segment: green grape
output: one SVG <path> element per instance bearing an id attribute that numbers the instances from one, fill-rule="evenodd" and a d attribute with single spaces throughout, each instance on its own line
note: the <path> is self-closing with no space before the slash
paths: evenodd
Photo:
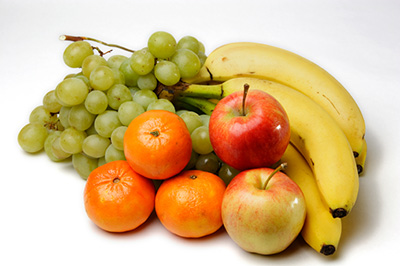
<path id="1" fill-rule="evenodd" d="M 58 101 L 56 96 L 55 94 L 55 90 L 50 90 L 52 91 L 47 92 L 43 98 L 43 107 L 47 110 L 52 113 L 58 113 L 60 110 L 62 106 Z"/>
<path id="2" fill-rule="evenodd" d="M 94 90 L 90 92 L 85 100 L 84 104 L 87 110 L 91 113 L 96 115 L 102 113 L 107 109 L 108 105 L 108 100 L 107 95 L 103 92 L 98 90 Z"/>
<path id="3" fill-rule="evenodd" d="M 182 110 L 178 110 L 177 109 L 176 114 L 180 116 L 182 114 L 189 111 L 190 110 L 180 109 Z"/>
<path id="4" fill-rule="evenodd" d="M 98 158 L 103 157 L 105 156 L 105 152 L 107 148 L 110 144 L 110 139 L 108 138 L 103 137 L 97 134 L 92 134 L 94 135 L 87 136 L 84 140 L 82 145 L 82 149 L 85 154 L 93 158 Z"/>
<path id="5" fill-rule="evenodd" d="M 199 41 L 198 40 L 199 48 L 198 53 L 202 53 L 205 54 L 205 47 L 203 43 Z"/>
<path id="6" fill-rule="evenodd" d="M 52 149 L 53 142 L 57 139 L 58 139 L 61 134 L 61 131 L 54 131 L 50 132 L 46 139 L 44 143 L 44 148 L 45 152 L 50 160 L 56 162 L 61 161 L 62 159 L 57 157 L 54 153 Z"/>
<path id="7" fill-rule="evenodd" d="M 199 58 L 201 65 L 203 66 L 207 58 L 206 54 L 202 53 L 204 52 L 199 52 L 197 55 Z"/>
<path id="8" fill-rule="evenodd" d="M 67 75 L 64 77 L 64 79 L 71 78 L 76 76 L 76 73 L 72 73 Z"/>
<path id="9" fill-rule="evenodd" d="M 105 156 L 104 156 L 98 159 L 98 167 L 99 167 L 107 163 L 105 159 Z"/>
<path id="10" fill-rule="evenodd" d="M 112 161 L 121 160 L 126 160 L 125 156 L 124 151 L 116 149 L 111 143 L 107 149 L 105 155 L 105 160 L 107 163 Z"/>
<path id="11" fill-rule="evenodd" d="M 175 52 L 176 48 L 176 41 L 174 37 L 169 33 L 162 31 L 157 31 L 150 36 L 148 40 L 148 48 L 149 50 L 156 58 L 161 59 L 167 59 L 171 57 Z"/>
<path id="12" fill-rule="evenodd" d="M 219 171 L 218 172 L 218 176 L 224 181 L 227 186 L 230 182 L 240 171 L 230 166 L 225 163 L 222 163 L 222 165 Z"/>
<path id="13" fill-rule="evenodd" d="M 140 88 L 136 87 L 129 87 L 129 89 L 131 93 L 132 97 L 133 97 L 136 92 L 140 90 Z"/>
<path id="14" fill-rule="evenodd" d="M 59 117 L 58 115 L 59 120 L 64 128 L 66 129 L 66 128 L 70 127 L 69 121 L 69 113 L 72 107 L 62 106 L 59 112 Z"/>
<path id="15" fill-rule="evenodd" d="M 189 170 L 194 168 L 198 159 L 199 155 L 198 153 L 197 153 L 193 150 L 192 149 L 191 157 L 188 163 L 185 167 L 184 170 Z"/>
<path id="16" fill-rule="evenodd" d="M 202 121 L 203 125 L 204 126 L 209 127 L 210 115 L 205 114 L 201 114 L 200 117 Z"/>
<path id="17" fill-rule="evenodd" d="M 180 79 L 180 74 L 178 66 L 174 63 L 170 61 L 165 61 L 165 60 L 157 63 L 154 69 L 154 74 L 158 81 L 159 81 L 163 84 L 169 86 L 175 85 Z"/>
<path id="18" fill-rule="evenodd" d="M 51 144 L 51 152 L 52 154 L 56 159 L 61 161 L 62 160 L 69 158 L 71 155 L 71 153 L 65 152 L 61 147 L 60 143 L 60 139 L 62 132 L 60 132 L 60 136 L 56 136 L 58 137 L 54 139 Z"/>
<path id="19" fill-rule="evenodd" d="M 106 138 L 110 138 L 113 131 L 118 127 L 122 125 L 118 117 L 118 112 L 113 110 L 106 110 L 106 111 L 98 115 L 95 120 L 94 125 L 95 123 L 95 128 L 99 135 L 100 135 Z"/>
<path id="20" fill-rule="evenodd" d="M 93 89 L 96 89 L 102 91 L 108 90 L 114 83 L 115 79 L 114 77 L 114 73 L 110 67 L 106 66 L 98 66 L 91 72 L 89 80 L 90 80 L 90 84 Z"/>
<path id="21" fill-rule="evenodd" d="M 155 62 L 155 58 L 154 57 L 151 53 L 148 48 L 143 48 L 143 49 L 135 51 L 132 55 L 130 59 L 130 65 L 133 71 L 139 74 L 140 75 L 145 75 L 149 73 L 153 70 Z"/>
<path id="22" fill-rule="evenodd" d="M 160 180 L 152 179 L 152 181 L 154 185 L 156 191 L 157 191 L 163 182 L 165 180 Z"/>
<path id="23" fill-rule="evenodd" d="M 119 69 L 119 68 L 124 61 L 128 59 L 129 58 L 123 55 L 113 55 L 109 57 L 107 61 L 107 64 L 110 68 L 114 68 Z"/>
<path id="24" fill-rule="evenodd" d="M 157 80 L 153 73 L 152 72 L 148 73 L 148 74 L 140 76 L 139 77 L 137 80 L 137 85 L 139 88 L 140 89 L 145 89 L 154 90 L 157 86 Z"/>
<path id="25" fill-rule="evenodd" d="M 83 73 L 79 73 L 74 76 L 74 77 L 80 79 L 89 87 L 90 87 L 90 83 L 89 78 L 83 75 Z"/>
<path id="26" fill-rule="evenodd" d="M 191 134 L 192 142 L 192 146 L 193 150 L 200 154 L 207 154 L 212 152 L 213 151 L 213 147 L 211 144 L 210 140 L 208 127 L 204 126 L 200 126 L 195 129 Z"/>
<path id="27" fill-rule="evenodd" d="M 111 68 L 112 72 L 113 70 L 114 76 L 114 84 L 120 84 L 125 85 L 125 77 L 123 73 L 117 68 Z"/>
<path id="28" fill-rule="evenodd" d="M 78 68 L 82 66 L 82 63 L 84 59 L 88 56 L 93 54 L 93 50 L 91 46 L 88 42 L 84 41 L 76 41 L 67 46 L 67 47 L 64 51 L 63 55 L 63 59 L 66 65 L 72 68 Z"/>
<path id="29" fill-rule="evenodd" d="M 149 104 L 147 108 L 147 111 L 152 110 L 164 110 L 169 111 L 175 113 L 175 108 L 171 101 L 170 101 L 166 99 L 157 99 L 157 100 Z"/>
<path id="30" fill-rule="evenodd" d="M 121 104 L 118 110 L 118 117 L 123 126 L 128 126 L 133 119 L 139 115 L 145 112 L 145 110 L 143 106 L 138 103 L 134 101 L 128 101 Z"/>
<path id="31" fill-rule="evenodd" d="M 76 78 L 68 78 L 59 83 L 56 88 L 55 91 L 56 96 L 58 101 L 64 106 L 70 106 L 77 105 L 83 103 L 87 96 L 89 92 L 89 89 L 85 82 L 80 79 Z"/>
<path id="32" fill-rule="evenodd" d="M 82 131 L 80 131 L 72 127 L 69 127 L 62 132 L 60 136 L 60 146 L 64 152 L 72 154 L 79 153 L 82 151 L 82 145 L 83 141 L 86 137 L 86 133 Z"/>
<path id="33" fill-rule="evenodd" d="M 111 142 L 114 147 L 119 150 L 124 150 L 124 143 L 123 143 L 125 131 L 127 130 L 127 126 L 120 126 L 113 131 L 111 135 Z"/>
<path id="34" fill-rule="evenodd" d="M 178 42 L 177 46 L 177 50 L 183 48 L 191 50 L 196 54 L 199 52 L 200 47 L 199 42 L 195 37 L 189 36 L 183 36 Z"/>
<path id="35" fill-rule="evenodd" d="M 208 153 L 210 154 L 205 154 L 199 155 L 195 168 L 198 170 L 200 170 L 210 172 L 216 174 L 218 171 L 220 167 L 220 163 L 217 156 L 213 153 Z"/>
<path id="36" fill-rule="evenodd" d="M 118 110 L 118 109 L 122 103 L 132 100 L 132 96 L 130 91 L 129 88 L 124 85 L 120 84 L 116 84 L 111 87 L 107 92 L 108 105 L 113 109 Z"/>
<path id="37" fill-rule="evenodd" d="M 98 160 L 94 158 L 91 158 L 82 153 L 72 154 L 72 163 L 74 168 L 80 176 L 82 178 L 86 181 L 92 171 L 98 167 Z"/>
<path id="38" fill-rule="evenodd" d="M 33 109 L 29 117 L 29 123 L 36 123 L 41 125 L 49 129 L 52 129 L 55 124 L 57 123 L 58 119 L 56 114 L 53 114 L 49 111 L 43 106 L 37 106 L 37 107 Z"/>
<path id="39" fill-rule="evenodd" d="M 87 135 L 87 136 L 95 134 L 97 134 L 97 132 L 95 128 L 94 123 L 92 123 L 92 125 L 85 131 Z"/>
<path id="40" fill-rule="evenodd" d="M 68 119 L 69 125 L 75 128 L 80 131 L 84 131 L 88 129 L 93 124 L 95 117 L 95 115 L 89 112 L 86 108 L 84 104 L 80 104 L 80 105 L 73 106 L 70 110 Z"/>
<path id="41" fill-rule="evenodd" d="M 199 73 L 201 67 L 201 63 L 199 58 L 198 55 L 191 50 L 187 49 L 178 49 L 171 59 L 172 62 L 176 64 L 180 72 L 180 74 L 182 78 L 189 78 L 193 77 Z"/>
<path id="42" fill-rule="evenodd" d="M 137 86 L 137 81 L 140 75 L 133 71 L 130 64 L 130 59 L 128 59 L 124 61 L 119 68 L 119 69 L 124 76 L 125 78 L 125 85 L 128 86 Z"/>
<path id="43" fill-rule="evenodd" d="M 192 111 L 186 111 L 188 112 L 181 113 L 180 116 L 184 121 L 188 129 L 190 134 L 198 127 L 202 126 L 203 124 L 199 114 L 196 113 Z"/>
<path id="44" fill-rule="evenodd" d="M 30 123 L 26 125 L 25 125 L 20 131 L 18 135 L 18 142 L 21 148 L 25 151 L 31 153 L 35 153 L 40 151 L 44 148 L 44 144 L 46 139 L 48 135 L 48 132 L 46 128 L 41 125 L 37 123 Z"/>
<path id="45" fill-rule="evenodd" d="M 89 78 L 92 71 L 99 66 L 106 66 L 108 65 L 107 62 L 102 56 L 98 55 L 91 55 L 87 57 L 86 57 L 83 62 L 82 65 L 82 71 L 83 75 Z"/>
<path id="46" fill-rule="evenodd" d="M 139 90 L 141 91 L 137 91 L 133 96 L 133 100 L 141 105 L 146 109 L 150 103 L 157 100 L 158 98 L 155 92 L 151 90 Z"/>

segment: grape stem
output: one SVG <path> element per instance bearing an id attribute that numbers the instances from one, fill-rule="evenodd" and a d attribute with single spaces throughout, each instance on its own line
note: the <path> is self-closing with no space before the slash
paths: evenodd
<path id="1" fill-rule="evenodd" d="M 74 41 L 72 42 L 81 41 L 91 41 L 99 43 L 106 46 L 118 48 L 132 53 L 136 51 L 124 47 L 116 44 L 110 44 L 90 37 L 80 36 L 65 35 L 61 35 L 59 38 L 60 40 L 65 41 Z M 97 50 L 102 54 L 104 54 L 96 47 L 92 47 Z M 108 53 L 107 51 L 106 53 Z"/>

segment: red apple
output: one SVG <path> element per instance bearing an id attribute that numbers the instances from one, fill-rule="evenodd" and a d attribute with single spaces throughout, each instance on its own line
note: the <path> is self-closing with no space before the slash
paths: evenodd
<path id="1" fill-rule="evenodd" d="M 244 171 L 235 176 L 227 187 L 223 197 L 222 208 L 222 215 L 223 223 L 228 234 L 241 248 L 249 252 L 267 255 L 274 254 L 283 251 L 291 244 L 301 231 L 305 220 L 306 212 L 306 208 L 304 196 L 298 185 L 282 172 L 278 172 L 274 173 L 274 170 L 269 168 L 259 168 Z"/>
<path id="2" fill-rule="evenodd" d="M 248 91 L 246 90 L 231 94 L 219 101 L 211 115 L 209 123 L 209 134 L 211 143 L 216 154 L 223 161 L 234 168 L 240 170 L 263 167 L 268 167 L 279 161 L 285 151 L 290 139 L 290 129 L 288 117 L 284 109 L 276 99 L 267 93 L 256 89 Z"/>

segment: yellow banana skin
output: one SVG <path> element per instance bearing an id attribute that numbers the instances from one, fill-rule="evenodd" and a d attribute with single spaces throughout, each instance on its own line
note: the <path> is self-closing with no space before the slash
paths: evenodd
<path id="1" fill-rule="evenodd" d="M 350 143 L 354 152 L 355 157 L 361 153 L 365 131 L 365 123 L 361 112 L 355 101 L 346 89 L 331 75 L 326 71 L 314 63 L 292 52 L 276 47 L 258 43 L 246 42 L 241 42 L 237 43 L 232 43 L 221 46 L 209 54 L 202 68 L 197 76 L 184 82 L 193 83 L 201 83 L 212 80 L 217 81 L 225 81 L 237 77 L 253 77 L 266 79 L 281 83 L 302 92 L 323 107 L 336 121 L 344 132 Z"/>
<path id="2" fill-rule="evenodd" d="M 237 91 L 241 91 L 246 83 L 250 86 L 249 94 L 253 90 L 257 89 L 267 92 L 279 101 L 286 111 L 289 118 L 291 130 L 291 141 L 302 154 L 310 166 L 316 178 L 317 183 L 323 197 L 330 209 L 333 217 L 344 217 L 350 212 L 356 201 L 359 187 L 359 179 L 355 159 L 350 145 L 342 130 L 329 114 L 310 98 L 299 92 L 282 84 L 266 80 L 255 78 L 235 78 L 218 85 L 190 85 L 179 93 L 185 96 L 204 97 L 215 98 L 219 99 Z"/>
<path id="3" fill-rule="evenodd" d="M 356 156 L 356 160 L 358 172 L 361 177 L 364 173 L 365 169 L 365 165 L 367 154 L 368 149 L 367 147 L 367 143 L 365 139 L 364 140 L 363 146 L 361 152 L 357 158 Z"/>
<path id="4" fill-rule="evenodd" d="M 287 166 L 283 171 L 300 187 L 306 200 L 306 219 L 301 234 L 306 243 L 315 250 L 320 253 L 326 255 L 333 255 L 337 249 L 341 237 L 342 227 L 342 221 L 338 218 L 333 218 L 326 203 L 322 199 L 312 171 L 307 163 L 295 147 L 289 144 L 280 162 L 286 162 Z"/>

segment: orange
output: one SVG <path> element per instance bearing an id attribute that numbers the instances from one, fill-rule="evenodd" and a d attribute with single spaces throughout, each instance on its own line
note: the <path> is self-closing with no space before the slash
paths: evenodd
<path id="1" fill-rule="evenodd" d="M 124 151 L 126 159 L 134 171 L 146 177 L 153 179 L 166 179 L 175 175 L 182 171 L 189 161 L 191 156 L 192 148 L 192 143 L 189 131 L 185 123 L 177 114 L 163 110 L 149 110 L 133 119 L 126 130 L 124 137 Z"/>
<path id="2" fill-rule="evenodd" d="M 197 238 L 212 234 L 222 226 L 221 208 L 222 200 L 225 189 L 225 183 L 217 176 L 211 173 L 199 170 L 187 170 L 171 178 L 164 181 L 159 188 L 156 195 L 155 208 L 158 218 L 166 229 L 179 236 L 189 238 Z"/>
<path id="3" fill-rule="evenodd" d="M 155 201 L 155 188 L 152 181 L 134 172 L 126 161 L 120 160 L 110 162 L 99 167 L 92 171 L 87 180 L 84 191 L 84 204 L 88 216 L 96 225 L 104 230 L 111 232 L 123 232 L 135 229 L 146 221 L 154 209 Z"/>

